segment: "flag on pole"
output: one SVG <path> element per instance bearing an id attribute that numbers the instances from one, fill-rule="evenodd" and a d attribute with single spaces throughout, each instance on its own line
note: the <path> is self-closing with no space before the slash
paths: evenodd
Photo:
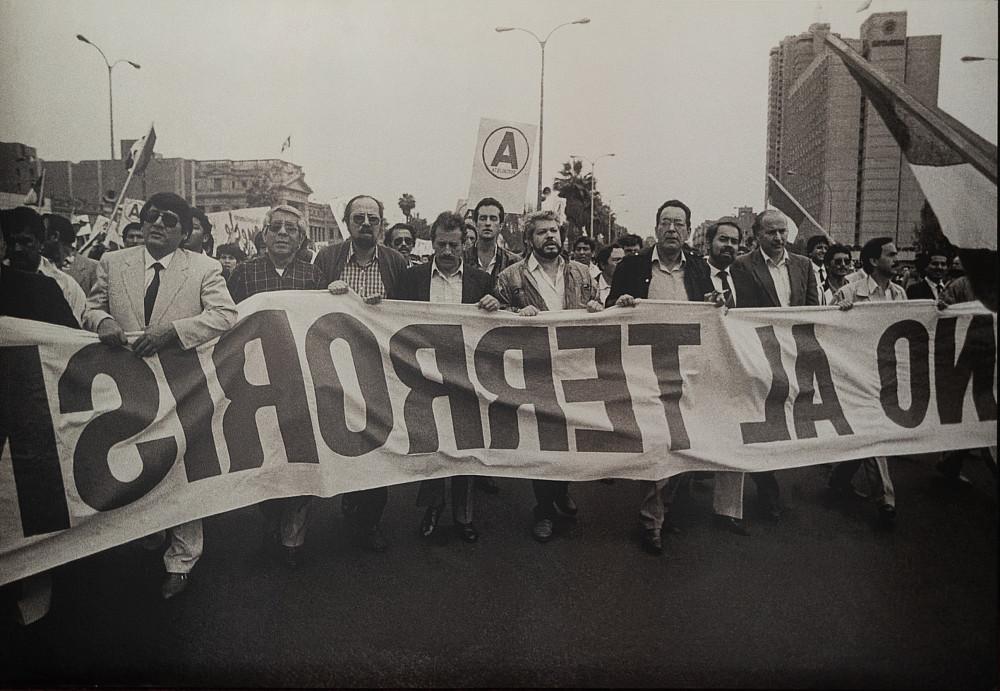
<path id="1" fill-rule="evenodd" d="M 832 244 L 832 240 L 826 231 L 805 209 L 799 202 L 772 174 L 768 174 L 768 197 L 771 205 L 783 212 L 797 226 L 797 232 L 794 237 L 790 229 L 788 242 L 805 245 L 812 236 L 819 235 L 826 237 Z"/>
<path id="2" fill-rule="evenodd" d="M 997 147 L 937 107 L 924 104 L 910 93 L 905 86 L 868 61 L 838 37 L 826 33 L 825 42 L 843 61 L 865 95 L 876 109 L 893 135 L 939 221 L 943 232 L 955 246 L 970 249 L 997 250 Z"/>
<path id="3" fill-rule="evenodd" d="M 156 132 L 152 124 L 148 133 L 133 144 L 126 160 L 126 170 L 131 172 L 133 176 L 142 174 L 153 155 L 153 150 L 156 140 Z"/>
<path id="4" fill-rule="evenodd" d="M 864 0 L 857 9 L 855 13 L 860 13 L 865 11 L 869 9 L 871 5 L 873 0 Z"/>
<path id="5" fill-rule="evenodd" d="M 23 202 L 25 206 L 33 206 L 42 207 L 44 204 L 44 187 L 45 171 L 43 167 L 41 175 L 33 182 L 30 189 L 26 194 Z"/>
<path id="6" fill-rule="evenodd" d="M 291 147 L 291 139 L 290 134 L 283 143 L 281 149 L 282 154 L 286 149 L 290 149 Z"/>

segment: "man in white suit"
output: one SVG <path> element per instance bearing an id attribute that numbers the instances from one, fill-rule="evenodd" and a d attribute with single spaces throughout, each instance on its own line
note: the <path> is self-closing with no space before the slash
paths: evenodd
<path id="1" fill-rule="evenodd" d="M 149 357 L 169 347 L 193 348 L 222 334 L 236 324 L 237 312 L 222 275 L 220 264 L 209 257 L 178 248 L 192 230 L 192 212 L 186 201 L 174 193 L 157 193 L 146 202 L 140 213 L 145 245 L 104 254 L 101 260 L 83 319 L 85 327 L 96 332 L 103 343 L 116 347 L 128 346 L 128 333 L 140 333 L 131 346 L 136 356 Z M 160 590 L 167 600 L 186 588 L 189 574 L 203 551 L 202 521 L 195 520 L 170 529 L 170 543 L 163 557 L 167 575 Z"/>

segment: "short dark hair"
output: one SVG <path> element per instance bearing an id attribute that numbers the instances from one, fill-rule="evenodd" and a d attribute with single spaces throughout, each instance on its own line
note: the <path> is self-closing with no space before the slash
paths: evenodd
<path id="1" fill-rule="evenodd" d="M 132 222 L 123 227 L 121 233 L 123 240 L 131 230 L 135 230 L 142 231 L 142 224 L 137 222 Z"/>
<path id="2" fill-rule="evenodd" d="M 232 243 L 227 243 L 219 246 L 216 251 L 216 256 L 217 258 L 224 254 L 234 257 L 236 260 L 241 262 L 246 260 L 246 253 L 240 248 L 238 244 Z"/>
<path id="3" fill-rule="evenodd" d="M 496 206 L 499 210 L 499 223 L 501 224 L 504 222 L 505 212 L 503 205 L 497 200 L 491 197 L 487 197 L 480 200 L 475 207 L 473 214 L 473 221 L 477 222 L 480 208 L 484 206 Z"/>
<path id="4" fill-rule="evenodd" d="M 852 256 L 852 251 L 850 247 L 839 243 L 836 243 L 831 245 L 828 249 L 824 259 L 824 264 L 828 266 L 832 263 L 833 257 L 837 254 L 846 254 L 850 259 Z"/>
<path id="5" fill-rule="evenodd" d="M 596 251 L 596 241 L 589 237 L 585 235 L 581 235 L 573 242 L 572 249 L 576 250 L 576 247 L 582 243 L 588 245 L 592 252 Z"/>
<path id="6" fill-rule="evenodd" d="M 456 213 L 448 211 L 444 211 L 438 215 L 432 224 L 430 233 L 432 243 L 434 240 L 438 230 L 457 230 L 462 231 L 462 236 L 464 241 L 464 219 Z"/>
<path id="7" fill-rule="evenodd" d="M 351 214 L 351 209 L 353 205 L 357 200 L 365 198 L 372 199 L 376 203 L 379 210 L 380 218 L 384 218 L 384 205 L 380 200 L 368 194 L 360 194 L 351 198 L 345 205 L 343 220 L 344 224 L 347 225 Z"/>
<path id="8" fill-rule="evenodd" d="M 818 244 L 823 243 L 827 245 L 829 252 L 830 241 L 824 234 L 818 234 L 810 237 L 806 244 L 806 253 L 810 255 Z"/>
<path id="9" fill-rule="evenodd" d="M 191 208 L 183 198 L 176 194 L 169 192 L 161 192 L 153 195 L 146 201 L 140 212 L 140 218 L 145 218 L 146 214 L 150 207 L 155 206 L 160 210 L 169 210 L 175 213 L 179 217 L 181 225 L 185 238 L 190 235 L 192 228 L 192 213 Z"/>
<path id="10" fill-rule="evenodd" d="M 551 192 L 551 188 L 547 186 L 545 186 L 542 190 L 543 194 L 545 192 Z"/>
<path id="11" fill-rule="evenodd" d="M 603 268 L 609 261 L 613 250 L 617 248 L 620 249 L 620 245 L 617 243 L 612 243 L 601 248 L 594 257 L 598 267 Z"/>
<path id="12" fill-rule="evenodd" d="M 407 223 L 396 223 L 388 229 L 385 235 L 385 245 L 391 246 L 394 235 L 399 230 L 408 230 L 413 237 L 416 238 L 416 232 L 413 226 Z"/>
<path id="13" fill-rule="evenodd" d="M 876 260 L 881 257 L 883 247 L 894 242 L 894 238 L 886 236 L 874 238 L 865 243 L 861 250 L 860 258 L 862 265 L 862 269 L 868 274 L 872 273 L 873 267 L 869 265 L 869 260 L 875 259 Z"/>
<path id="14" fill-rule="evenodd" d="M 212 224 L 203 210 L 197 207 L 192 207 L 191 211 L 192 213 L 192 217 L 198 219 L 206 236 L 211 236 L 212 232 L 213 224 Z"/>
<path id="15" fill-rule="evenodd" d="M 5 242 L 11 244 L 13 235 L 18 234 L 25 230 L 34 235 L 40 246 L 45 240 L 45 230 L 41 215 L 34 209 L 24 206 L 20 206 L 13 209 L 7 209 L 0 211 L 0 224 Z"/>
<path id="16" fill-rule="evenodd" d="M 636 234 L 626 233 L 618 237 L 618 243 L 622 248 L 634 246 L 642 246 L 643 242 L 642 238 Z"/>
<path id="17" fill-rule="evenodd" d="M 60 243 L 64 245 L 75 245 L 76 233 L 69 219 L 63 216 L 56 214 L 48 214 L 49 234 L 57 236 Z"/>
<path id="18" fill-rule="evenodd" d="M 730 226 L 736 228 L 738 232 L 738 243 L 742 243 L 743 237 L 743 232 L 737 221 L 735 219 L 723 218 L 710 225 L 706 230 L 706 240 L 707 244 L 711 245 L 721 226 Z"/>
<path id="19" fill-rule="evenodd" d="M 918 271 L 923 275 L 933 256 L 942 256 L 950 263 L 953 253 L 946 248 L 940 247 L 918 254 L 915 259 L 915 265 Z"/>
<path id="20" fill-rule="evenodd" d="M 684 211 L 686 224 L 689 229 L 691 226 L 691 211 L 689 207 L 679 200 L 673 199 L 665 202 L 660 206 L 656 213 L 654 227 L 659 225 L 660 221 L 660 215 L 665 208 L 672 207 L 680 208 Z"/>

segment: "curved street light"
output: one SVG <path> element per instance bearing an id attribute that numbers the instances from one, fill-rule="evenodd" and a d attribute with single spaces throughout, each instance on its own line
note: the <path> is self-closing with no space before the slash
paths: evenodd
<path id="1" fill-rule="evenodd" d="M 115 66 L 123 62 L 130 65 L 137 70 L 142 68 L 139 64 L 131 60 L 119 59 L 112 63 L 109 62 L 106 56 L 99 46 L 91 41 L 81 34 L 77 34 L 76 38 L 80 41 L 94 47 L 100 54 L 106 65 L 108 72 L 109 101 L 110 141 L 110 146 L 111 160 L 115 159 L 114 144 L 113 111 L 112 71 Z"/>
<path id="2" fill-rule="evenodd" d="M 959 59 L 963 62 L 968 62 L 991 61 L 996 62 L 999 60 L 995 57 L 973 56 L 964 56 Z"/>
<path id="3" fill-rule="evenodd" d="M 614 157 L 616 153 L 605 153 L 592 160 L 575 154 L 570 154 L 571 158 L 577 158 L 589 162 L 591 166 L 590 204 L 590 224 L 588 229 L 591 236 L 593 236 L 594 212 L 594 196 L 595 172 L 596 163 L 603 158 L 610 157 Z"/>
<path id="4" fill-rule="evenodd" d="M 826 230 L 829 236 L 833 238 L 832 221 L 832 207 L 833 201 L 832 188 L 829 183 L 825 179 L 816 177 L 792 169 L 788 169 L 784 172 L 790 176 L 796 176 L 821 182 L 825 185 L 828 194 L 827 198 L 828 204 L 828 222 Z"/>
<path id="5" fill-rule="evenodd" d="M 540 103 L 539 109 L 538 158 L 537 207 L 540 208 L 542 199 L 543 177 L 543 157 L 544 91 L 545 46 L 550 37 L 560 28 L 574 24 L 586 24 L 590 22 L 590 18 L 584 17 L 577 20 L 561 24 L 555 27 L 542 39 L 530 30 L 518 27 L 501 26 L 494 28 L 496 32 L 501 33 L 511 31 L 520 31 L 531 35 L 539 44 L 541 51 Z"/>

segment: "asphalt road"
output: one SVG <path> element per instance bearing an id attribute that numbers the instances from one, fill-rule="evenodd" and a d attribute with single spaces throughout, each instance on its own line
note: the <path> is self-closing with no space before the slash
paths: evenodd
<path id="1" fill-rule="evenodd" d="M 789 513 L 780 525 L 753 520 L 751 538 L 721 532 L 711 525 L 711 484 L 696 485 L 675 512 L 683 534 L 671 538 L 661 559 L 641 553 L 635 531 L 638 489 L 635 481 L 577 483 L 572 490 L 581 510 L 577 521 L 560 523 L 555 540 L 542 546 L 530 538 L 531 489 L 528 481 L 502 480 L 499 496 L 476 495 L 481 542 L 423 543 L 416 535 L 422 510 L 415 507 L 416 485 L 393 487 L 384 522 L 391 550 L 378 556 L 352 547 L 334 500 L 322 501 L 308 536 L 305 564 L 294 574 L 261 553 L 261 514 L 253 507 L 206 520 L 206 550 L 186 593 L 167 603 L 158 598 L 161 564 L 131 544 L 56 569 L 52 612 L 27 629 L 4 620 L 0 650 L 0 685 L 75 684 L 241 686 L 667 686 L 995 688 L 997 684 L 997 486 L 984 464 L 966 464 L 974 487 L 956 490 L 939 483 L 930 457 L 893 459 L 900 517 L 894 532 L 874 530 L 875 506 L 860 500 L 845 507 L 824 504 L 825 467 L 802 468 L 778 474 Z M 752 518 L 755 488 L 747 482 L 747 511 Z"/>

